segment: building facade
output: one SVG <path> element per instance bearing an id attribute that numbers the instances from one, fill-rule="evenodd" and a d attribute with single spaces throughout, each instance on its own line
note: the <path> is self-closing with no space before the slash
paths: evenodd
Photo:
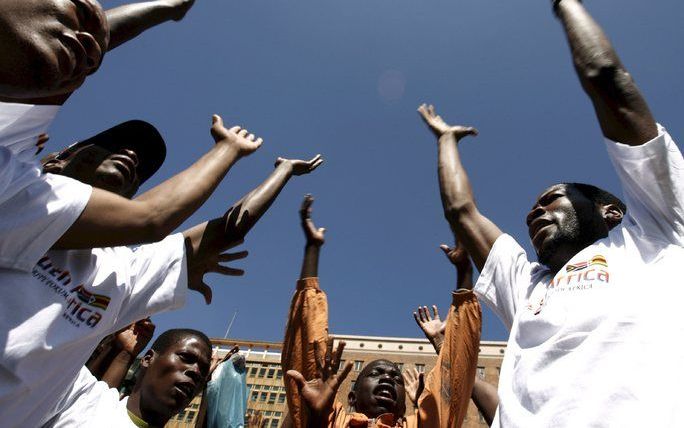
<path id="1" fill-rule="evenodd" d="M 240 346 L 241 354 L 246 358 L 248 397 L 247 418 L 259 422 L 246 425 L 252 427 L 276 428 L 280 427 L 287 412 L 284 383 L 284 374 L 280 365 L 282 343 L 229 339 L 212 339 L 212 343 L 219 348 L 219 354 L 222 355 L 235 345 Z M 435 365 L 436 355 L 432 345 L 425 339 L 342 335 L 334 335 L 336 342 L 342 340 L 346 342 L 343 359 L 353 363 L 352 371 L 340 388 L 337 399 L 346 405 L 346 398 L 361 370 L 369 362 L 381 358 L 393 361 L 403 370 L 415 368 L 420 372 L 428 373 Z M 505 342 L 496 342 L 482 341 L 480 347 L 477 375 L 491 384 L 498 385 L 499 373 L 505 350 Z M 167 424 L 168 428 L 187 428 L 194 427 L 200 400 L 198 396 L 187 409 Z M 487 427 L 486 424 L 471 400 L 467 416 L 463 428 Z M 407 406 L 408 415 L 413 412 L 412 406 Z"/>

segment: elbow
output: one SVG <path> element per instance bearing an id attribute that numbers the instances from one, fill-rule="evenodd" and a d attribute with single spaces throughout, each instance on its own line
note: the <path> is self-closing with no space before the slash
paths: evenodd
<path id="1" fill-rule="evenodd" d="M 155 217 L 151 217 L 141 225 L 142 235 L 143 233 L 143 240 L 147 242 L 157 242 L 163 240 L 175 230 L 176 225 Z"/>
<path id="2" fill-rule="evenodd" d="M 597 55 L 597 56 L 590 61 L 583 63 L 576 63 L 575 66 L 586 91 L 590 93 L 609 93 L 614 95 L 624 93 L 629 87 L 633 86 L 631 77 L 617 58 L 607 54 Z"/>
<path id="3" fill-rule="evenodd" d="M 449 223 L 453 225 L 457 225 L 463 222 L 463 220 L 477 213 L 477 209 L 475 204 L 472 199 L 462 201 L 454 202 L 450 204 L 444 208 L 444 214 L 446 219 Z"/>

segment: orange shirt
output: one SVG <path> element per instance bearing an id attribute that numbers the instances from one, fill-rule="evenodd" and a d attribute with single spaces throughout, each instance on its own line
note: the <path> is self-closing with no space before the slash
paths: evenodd
<path id="1" fill-rule="evenodd" d="M 393 415 L 383 415 L 372 421 L 359 413 L 347 413 L 341 403 L 336 403 L 329 417 L 328 428 L 366 427 L 388 428 L 392 427 L 413 428 L 443 428 L 460 427 L 466 414 L 476 373 L 481 327 L 481 311 L 476 296 L 469 290 L 460 290 L 452 294 L 452 302 L 447 320 L 444 342 L 435 367 L 425 378 L 425 389 L 419 400 L 418 412 L 397 422 Z M 320 349 L 325 349 L 328 332 L 328 308 L 326 295 L 319 287 L 318 278 L 305 278 L 297 282 L 297 289 L 291 303 L 283 348 L 282 361 L 283 371 L 298 370 L 307 380 L 317 376 L 313 344 L 318 341 Z M 295 382 L 287 377 L 285 382 L 290 416 L 294 428 L 306 428 L 306 412 Z"/>

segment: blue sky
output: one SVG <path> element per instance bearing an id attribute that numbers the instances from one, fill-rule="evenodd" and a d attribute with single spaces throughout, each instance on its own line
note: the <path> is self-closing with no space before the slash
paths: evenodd
<path id="1" fill-rule="evenodd" d="M 100 71 L 65 105 L 51 131 L 50 147 L 54 149 L 128 119 L 140 118 L 155 124 L 167 141 L 168 153 L 164 167 L 146 184 L 146 189 L 186 167 L 214 144 L 209 134 L 211 113 L 220 113 L 227 124 L 239 124 L 265 138 L 261 149 L 238 163 L 207 203 L 180 230 L 218 215 L 271 172 L 276 156 L 307 158 L 321 152 L 327 161 L 312 175 L 293 178 L 270 210 L 245 240 L 250 257 L 234 265 L 247 269 L 245 277 L 206 276 L 214 291 L 214 303 L 207 307 L 199 294 L 192 292 L 184 309 L 154 317 L 159 332 L 174 327 L 192 327 L 221 338 L 234 311 L 239 310 L 230 337 L 281 341 L 288 307 L 300 266 L 304 242 L 296 212 L 305 192 L 315 194 L 314 220 L 329 230 L 320 265 L 321 284 L 328 294 L 332 333 L 416 337 L 420 335 L 410 313 L 419 305 L 436 303 L 445 312 L 456 275 L 437 245 L 454 240 L 442 215 L 437 179 L 435 141 L 414 112 L 421 102 L 432 102 L 447 121 L 478 127 L 481 136 L 462 142 L 461 149 L 481 211 L 531 250 L 523 219 L 537 194 L 549 185 L 563 180 L 594 183 L 620 194 L 619 185 L 607 157 L 593 112 L 575 77 L 561 27 L 552 14 L 548 2 L 498 2 L 467 0 L 230 1 L 198 0 L 183 22 L 164 24 L 108 54 Z M 656 116 L 677 140 L 683 136 L 684 93 L 682 52 L 684 3 L 675 0 L 649 1 L 626 0 L 619 2 L 584 2 L 610 35 L 622 59 L 639 84 Z M 506 340 L 508 332 L 489 310 L 485 310 L 483 340 Z M 124 3 L 102 2 L 108 8 Z"/>

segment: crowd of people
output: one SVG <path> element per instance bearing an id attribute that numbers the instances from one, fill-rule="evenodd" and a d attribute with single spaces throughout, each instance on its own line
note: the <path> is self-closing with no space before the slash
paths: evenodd
<path id="1" fill-rule="evenodd" d="M 418 107 L 420 116 L 437 140 L 439 186 L 444 214 L 458 244 L 441 248 L 458 273 L 448 314 L 443 320 L 435 307 L 420 306 L 412 316 L 437 353 L 437 364 L 428 374 L 405 371 L 388 359 L 375 360 L 363 367 L 348 397 L 337 397 L 338 388 L 351 371 L 351 362 L 341 365 L 345 344 L 329 337 L 327 298 L 319 283 L 318 263 L 326 232 L 312 221 L 313 196 L 307 194 L 299 211 L 306 244 L 300 275 L 289 310 L 282 354 L 288 409 L 286 427 L 460 427 L 471 398 L 489 425 L 497 427 L 684 426 L 684 419 L 672 387 L 680 379 L 655 375 L 644 367 L 660 357 L 660 345 L 677 337 L 684 327 L 674 320 L 681 291 L 672 280 L 677 261 L 684 260 L 684 159 L 668 132 L 652 116 L 649 107 L 606 36 L 580 0 L 552 0 L 553 11 L 564 29 L 579 80 L 595 109 L 609 155 L 622 184 L 625 201 L 596 186 L 580 183 L 556 183 L 542 191 L 525 219 L 538 261 L 479 211 L 457 147 L 465 137 L 478 135 L 473 127 L 448 124 L 430 104 Z M 229 393 L 231 381 L 244 385 L 244 358 L 236 347 L 219 359 L 207 335 L 197 330 L 181 328 L 163 331 L 142 356 L 134 383 L 125 386 L 124 376 L 155 334 L 151 315 L 184 307 L 187 290 L 195 290 L 210 304 L 213 295 L 204 274 L 241 275 L 245 272 L 226 264 L 248 257 L 246 251 L 235 251 L 292 177 L 310 174 L 324 161 L 319 154 L 308 160 L 278 158 L 265 180 L 217 217 L 180 232 L 175 232 L 211 195 L 236 162 L 258 150 L 263 140 L 241 126 L 226 126 L 219 115 L 212 116 L 210 132 L 215 145 L 188 168 L 138 196 L 138 188 L 161 168 L 168 148 L 154 125 L 138 120 L 125 122 L 57 151 L 44 154 L 48 128 L 63 103 L 100 67 L 106 52 L 167 21 L 183 19 L 195 0 L 153 0 L 104 10 L 97 0 L 5 0 L 0 11 L 0 282 L 0 425 L 10 427 L 161 427 L 204 391 L 198 426 L 244 426 L 245 390 Z M 490 306 L 511 332 L 497 390 L 476 376 L 482 318 L 479 300 Z M 684 348 L 674 345 L 668 358 L 684 361 Z M 666 287 L 666 297 L 654 296 L 644 286 Z M 481 274 L 473 285 L 473 263 Z"/>

